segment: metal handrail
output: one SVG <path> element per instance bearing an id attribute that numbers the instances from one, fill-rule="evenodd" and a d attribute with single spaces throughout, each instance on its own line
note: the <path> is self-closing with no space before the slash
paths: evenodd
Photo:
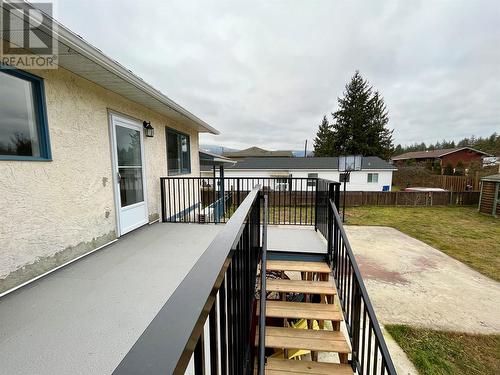
<path id="1" fill-rule="evenodd" d="M 259 330 L 259 350 L 258 375 L 265 375 L 265 340 L 266 318 L 266 299 L 267 291 L 266 287 L 267 265 L 267 224 L 268 196 L 264 194 L 264 208 L 262 236 L 262 244 L 261 267 L 260 274 L 261 272 L 260 303 Z"/>
<path id="2" fill-rule="evenodd" d="M 268 223 L 283 225 L 305 225 L 316 226 L 316 202 L 317 198 L 316 189 L 319 179 L 315 177 L 292 177 L 286 178 L 270 177 L 194 177 L 174 176 L 176 177 L 160 177 L 161 209 L 161 218 L 162 222 L 183 223 L 226 223 L 232 215 L 235 208 L 239 206 L 249 192 L 257 185 L 261 185 L 261 191 L 268 194 Z M 224 204 L 219 205 L 215 203 L 228 196 Z"/>
<path id="3" fill-rule="evenodd" d="M 241 245 L 240 238 L 245 244 L 250 242 L 248 233 L 242 238 L 245 229 L 251 220 L 250 215 L 255 211 L 259 216 L 260 208 L 260 186 L 256 186 L 242 203 L 220 233 L 216 237 L 199 259 L 114 371 L 112 375 L 145 374 L 153 375 L 168 374 L 183 374 L 194 352 L 195 355 L 195 368 L 197 352 L 202 356 L 203 338 L 203 331 L 208 315 L 212 313 L 217 306 L 216 301 L 218 292 L 223 292 L 227 296 L 230 292 L 230 280 L 226 280 L 227 287 L 223 287 L 226 274 L 236 253 Z M 239 277 L 236 267 L 230 273 L 233 278 Z M 241 256 L 236 263 L 235 267 L 242 266 L 243 261 Z M 254 224 L 258 226 L 261 219 L 257 218 Z M 255 280 L 255 275 L 248 275 Z M 228 319 L 233 319 L 229 312 Z M 214 317 L 218 315 L 215 309 Z M 238 364 L 244 366 L 243 362 Z"/>
<path id="4" fill-rule="evenodd" d="M 397 374 L 388 349 L 372 304 L 367 291 L 360 271 L 343 225 L 339 213 L 333 200 L 329 198 L 329 204 L 334 216 L 335 227 L 339 230 L 343 248 L 344 248 L 353 271 L 353 276 L 359 289 L 359 293 L 352 292 L 354 296 L 355 294 L 363 300 L 366 311 L 370 321 L 370 328 L 372 328 L 382 356 L 382 363 L 385 367 L 390 375 L 395 375 Z M 347 322 L 351 340 L 360 345 L 359 337 L 356 339 L 355 335 L 359 335 L 359 331 L 360 327 L 353 327 L 353 321 Z M 360 368 L 360 359 L 355 357 L 360 354 L 353 351 L 353 369 L 360 374 L 363 374 Z M 333 244 L 333 246 L 329 246 L 329 250 L 334 248 L 338 251 L 337 244 Z M 338 292 L 338 296 L 342 304 L 342 293 Z M 334 263 L 335 270 L 340 266 Z M 342 288 L 337 282 L 337 288 Z M 334 261 L 337 258 L 333 256 Z M 353 304 L 358 303 L 355 300 Z M 370 363 L 368 359 L 368 368 Z M 335 278 L 336 272 L 333 273 Z M 353 290 L 355 286 L 353 283 Z"/>

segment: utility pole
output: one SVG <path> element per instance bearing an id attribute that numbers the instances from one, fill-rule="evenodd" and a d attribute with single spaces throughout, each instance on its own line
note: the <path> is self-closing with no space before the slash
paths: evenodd
<path id="1" fill-rule="evenodd" d="M 304 153 L 304 157 L 307 157 L 307 138 L 305 141 Z"/>

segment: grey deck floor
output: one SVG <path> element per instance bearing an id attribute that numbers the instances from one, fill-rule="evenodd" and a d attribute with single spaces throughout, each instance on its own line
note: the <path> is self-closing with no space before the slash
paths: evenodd
<path id="1" fill-rule="evenodd" d="M 40 375 L 69 374 L 73 375 L 110 374 L 142 333 L 219 231 L 223 229 L 225 225 L 171 224 L 157 224 L 141 228 L 123 237 L 117 242 L 0 299 L 0 374 L 17 375 L 35 374 Z M 269 226 L 269 249 L 274 250 L 323 253 L 327 250 L 324 241 L 313 227 L 288 226 Z"/>
<path id="2" fill-rule="evenodd" d="M 308 226 L 284 225 L 274 225 L 268 227 L 268 250 L 274 250 L 311 253 L 326 253 L 326 242 L 320 234 L 314 230 L 314 227 Z"/>
<path id="3" fill-rule="evenodd" d="M 224 226 L 218 225 L 175 224 L 155 224 L 135 231 L 123 237 L 117 242 L 19 290 L 0 299 L 0 374 L 17 375 L 102 374 L 110 374 L 128 351 L 216 235 Z"/>

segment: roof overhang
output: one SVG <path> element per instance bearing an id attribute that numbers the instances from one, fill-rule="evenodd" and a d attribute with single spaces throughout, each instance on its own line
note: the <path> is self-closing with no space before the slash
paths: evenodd
<path id="1" fill-rule="evenodd" d="M 61 24 L 54 20 L 54 32 L 58 40 L 58 66 L 68 70 L 92 82 L 156 112 L 166 116 L 199 132 L 219 134 L 217 130 L 172 100 L 113 59 L 109 57 Z M 30 18 L 28 23 L 22 21 L 23 29 L 27 28 L 29 23 L 39 25 L 38 21 Z M 38 28 L 47 34 L 51 33 L 51 29 L 41 24 Z M 14 29 L 13 33 L 18 33 L 23 31 Z"/>
<path id="2" fill-rule="evenodd" d="M 200 166 L 201 165 L 206 165 L 210 166 L 219 165 L 233 165 L 237 163 L 237 161 L 215 154 L 203 151 L 199 151 Z"/>

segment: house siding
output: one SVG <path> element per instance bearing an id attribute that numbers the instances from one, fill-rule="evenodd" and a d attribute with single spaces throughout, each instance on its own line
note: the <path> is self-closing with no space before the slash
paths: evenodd
<path id="1" fill-rule="evenodd" d="M 392 170 L 363 170 L 359 171 L 351 172 L 350 181 L 346 185 L 347 191 L 382 191 L 384 186 L 392 186 Z M 309 173 L 317 173 L 319 178 L 320 178 L 332 181 L 340 181 L 340 175 L 338 171 L 321 169 L 315 170 L 292 170 L 232 170 L 228 168 L 224 172 L 224 176 L 228 178 L 235 177 L 279 177 L 289 173 L 292 177 L 303 178 L 307 178 Z M 377 183 L 368 183 L 368 173 L 378 173 L 379 175 Z M 203 172 L 203 177 L 210 177 L 214 174 L 211 172 Z M 303 189 L 306 189 L 305 184 Z"/>
<path id="2" fill-rule="evenodd" d="M 150 221 L 158 219 L 160 210 L 160 196 L 159 177 L 167 175 L 165 126 L 190 134 L 191 176 L 199 176 L 198 141 L 198 132 L 193 130 L 61 68 L 56 70 L 30 72 L 44 79 L 48 121 L 52 154 L 52 162 L 18 161 L 0 161 L 0 178 L 1 211 L 6 214 L 0 216 L 0 292 L 25 281 L 116 238 L 117 228 L 111 158 L 111 144 L 109 128 L 109 110 L 143 121 L 150 121 L 155 129 L 155 137 L 144 139 L 144 150 L 146 166 L 147 198 Z"/>
<path id="3" fill-rule="evenodd" d="M 398 167 L 403 167 L 413 162 L 417 165 L 426 166 L 433 165 L 441 165 L 442 170 L 449 164 L 454 168 L 456 168 L 459 161 L 461 161 L 465 168 L 469 168 L 472 163 L 479 163 L 479 165 L 482 165 L 482 159 L 484 155 L 477 152 L 473 150 L 467 149 L 456 151 L 440 157 L 425 157 L 413 158 L 398 160 L 393 161 L 394 165 Z"/>
<path id="4" fill-rule="evenodd" d="M 461 161 L 465 168 L 469 168 L 473 162 L 479 163 L 479 165 L 482 165 L 482 155 L 472 150 L 465 149 L 465 150 L 458 151 L 441 157 L 442 162 L 441 164 L 444 169 L 449 163 L 454 168 L 456 168 L 459 161 Z"/>

